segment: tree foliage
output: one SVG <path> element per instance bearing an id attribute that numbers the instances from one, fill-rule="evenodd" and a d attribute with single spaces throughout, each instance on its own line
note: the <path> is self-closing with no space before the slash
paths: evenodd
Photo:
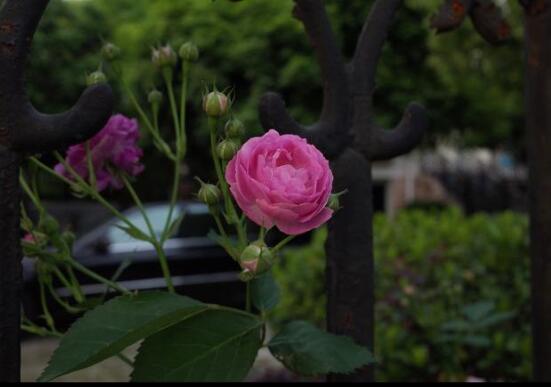
<path id="1" fill-rule="evenodd" d="M 151 78 L 150 47 L 169 42 L 176 48 L 185 41 L 192 40 L 199 46 L 201 53 L 200 64 L 195 72 L 191 92 L 193 108 L 189 120 L 192 136 L 190 157 L 192 174 L 200 174 L 205 161 L 202 150 L 207 144 L 206 129 L 198 118 L 202 89 L 213 82 L 222 87 L 233 86 L 237 98 L 235 110 L 248 127 L 248 135 L 258 134 L 261 130 L 257 115 L 258 98 L 269 89 L 282 92 L 293 114 L 302 122 L 314 122 L 322 101 L 319 69 L 300 22 L 292 17 L 293 0 L 270 1 L 252 0 L 237 2 L 196 0 L 176 1 L 120 0 L 115 2 L 108 0 L 58 1 L 53 2 L 37 35 L 29 71 L 32 99 L 45 110 L 54 111 L 69 104 L 83 87 L 85 75 L 100 66 L 99 50 L 103 39 L 111 41 L 122 48 L 126 79 L 142 96 L 143 102 L 150 88 L 160 84 L 160 78 Z M 461 146 L 506 146 L 521 154 L 523 133 L 522 110 L 522 34 L 521 11 L 516 4 L 503 8 L 513 26 L 512 39 L 503 46 L 491 47 L 475 32 L 470 22 L 453 34 L 436 35 L 429 27 L 429 18 L 439 5 L 439 0 L 406 0 L 399 12 L 385 48 L 378 74 L 375 107 L 383 125 L 391 127 L 397 123 L 407 102 L 416 99 L 427 106 L 431 115 L 430 127 L 425 146 L 453 133 Z M 355 48 L 356 40 L 373 1 L 355 0 L 327 0 L 326 4 L 336 33 L 345 53 L 350 56 Z M 119 98 L 118 110 L 132 114 L 129 102 Z M 147 186 L 156 186 L 164 180 L 160 172 Z M 150 155 L 152 167 L 162 169 L 162 165 Z M 168 131 L 171 123 L 167 121 L 163 123 Z"/>

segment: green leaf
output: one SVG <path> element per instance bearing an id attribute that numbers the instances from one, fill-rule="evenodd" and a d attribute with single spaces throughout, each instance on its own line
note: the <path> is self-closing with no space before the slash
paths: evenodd
<path id="1" fill-rule="evenodd" d="M 115 298 L 87 313 L 72 326 L 62 339 L 59 346 L 54 353 L 47 367 L 38 380 L 43 381 L 49 381 L 66 374 L 92 365 L 119 353 L 123 349 L 136 342 L 181 321 L 205 312 L 208 306 L 190 298 L 164 292 L 150 292 L 132 296 L 122 296 Z"/>
<path id="2" fill-rule="evenodd" d="M 116 227 L 120 229 L 126 233 L 131 237 L 135 239 L 149 242 L 151 241 L 150 237 L 139 229 L 135 227 L 129 227 L 120 225 L 116 225 Z"/>
<path id="3" fill-rule="evenodd" d="M 263 312 L 271 310 L 278 304 L 280 297 L 280 290 L 271 272 L 268 272 L 254 279 L 251 283 L 251 292 L 253 305 L 260 311 Z"/>
<path id="4" fill-rule="evenodd" d="M 440 328 L 443 330 L 450 331 L 468 331 L 472 327 L 471 323 L 463 320 L 454 320 L 443 323 Z"/>
<path id="5" fill-rule="evenodd" d="M 511 319 L 516 315 L 516 313 L 512 311 L 508 312 L 505 312 L 497 313 L 483 319 L 476 323 L 477 328 L 485 328 L 493 326 Z"/>
<path id="6" fill-rule="evenodd" d="M 262 322 L 254 316 L 240 311 L 222 310 L 212 310 L 175 325 L 144 340 L 135 361 L 132 381 L 137 382 L 223 382 L 242 381 L 251 368 L 261 344 L 260 333 Z"/>
<path id="7" fill-rule="evenodd" d="M 494 302 L 490 301 L 483 301 L 468 305 L 463 308 L 463 313 L 469 320 L 473 321 L 477 321 L 487 316 L 494 310 L 495 306 Z"/>
<path id="8" fill-rule="evenodd" d="M 491 344 L 491 342 L 489 338 L 484 336 L 478 335 L 470 335 L 463 338 L 462 341 L 465 345 L 469 345 L 474 347 L 483 348 L 489 347 Z"/>
<path id="9" fill-rule="evenodd" d="M 332 373 L 348 374 L 361 367 L 375 362 L 374 358 L 368 349 L 358 345 L 349 337 L 334 335 L 320 330 L 308 322 L 302 321 L 296 321 L 285 326 L 282 331 L 273 338 L 269 344 L 269 348 L 273 355 L 282 362 L 290 369 L 302 375 L 308 376 Z"/>

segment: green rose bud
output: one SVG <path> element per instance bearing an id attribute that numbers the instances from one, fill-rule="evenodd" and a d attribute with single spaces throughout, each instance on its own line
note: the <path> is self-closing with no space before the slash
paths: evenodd
<path id="1" fill-rule="evenodd" d="M 255 275 L 262 274 L 270 270 L 273 264 L 273 254 L 263 241 L 257 241 L 252 243 L 244 249 L 239 259 L 240 266 L 242 267 L 243 271 L 240 276 L 242 280 L 247 280 L 254 278 Z"/>
<path id="2" fill-rule="evenodd" d="M 153 105 L 157 105 L 157 106 L 161 104 L 163 100 L 163 94 L 159 91 L 155 89 L 156 90 L 152 90 L 148 95 L 148 99 L 149 103 Z"/>
<path id="3" fill-rule="evenodd" d="M 199 56 L 199 52 L 197 46 L 191 42 L 186 42 L 180 47 L 179 52 L 180 57 L 185 61 L 191 62 L 195 62 L 198 60 Z"/>
<path id="4" fill-rule="evenodd" d="M 240 120 L 233 118 L 227 122 L 224 129 L 225 129 L 226 137 L 236 139 L 240 139 L 244 136 L 245 132 L 245 128 L 243 124 Z"/>
<path id="5" fill-rule="evenodd" d="M 222 160 L 227 161 L 231 160 L 235 155 L 238 151 L 241 145 L 237 141 L 230 139 L 226 139 L 219 143 L 217 147 L 217 151 L 218 155 Z"/>
<path id="6" fill-rule="evenodd" d="M 214 206 L 221 200 L 222 194 L 219 188 L 215 185 L 211 184 L 201 183 L 201 187 L 197 195 L 200 201 L 210 206 Z"/>
<path id="7" fill-rule="evenodd" d="M 120 49 L 120 48 L 115 45 L 111 43 L 107 43 L 102 47 L 101 52 L 101 54 L 103 58 L 107 61 L 113 61 L 117 59 L 120 55 L 121 50 Z"/>
<path id="8" fill-rule="evenodd" d="M 222 116 L 226 114 L 229 108 L 229 101 L 227 96 L 223 93 L 216 91 L 214 91 L 207 94 L 203 99 L 203 108 L 207 115 L 211 117 L 218 117 Z"/>
<path id="9" fill-rule="evenodd" d="M 87 76 L 86 81 L 87 86 L 92 86 L 98 84 L 107 83 L 107 78 L 103 72 L 99 70 L 94 72 L 93 72 Z"/>
<path id="10" fill-rule="evenodd" d="M 157 49 L 152 49 L 152 60 L 153 64 L 160 68 L 167 67 L 173 67 L 177 62 L 177 58 L 176 54 L 170 45 L 166 44 L 168 45 L 161 47 Z"/>

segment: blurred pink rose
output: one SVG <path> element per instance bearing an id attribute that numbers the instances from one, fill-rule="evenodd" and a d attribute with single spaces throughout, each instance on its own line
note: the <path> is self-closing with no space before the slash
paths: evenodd
<path id="1" fill-rule="evenodd" d="M 140 162 L 143 152 L 137 145 L 139 134 L 138 123 L 136 119 L 130 119 L 120 114 L 112 116 L 104 128 L 88 141 L 97 183 L 96 187 L 99 192 L 110 186 L 116 189 L 121 189 L 124 185 L 118 178 L 110 173 L 107 167 L 122 171 L 132 176 L 136 176 L 143 171 L 144 167 Z M 87 163 L 85 143 L 69 147 L 65 160 L 83 179 L 89 180 L 89 173 Z M 61 163 L 55 166 L 55 171 L 72 180 L 71 175 Z"/>
<path id="2" fill-rule="evenodd" d="M 247 217 L 259 225 L 269 228 L 275 225 L 282 232 L 291 235 L 301 234 L 316 228 L 323 224 L 331 218 L 333 211 L 326 207 L 332 188 L 333 176 L 328 162 L 317 148 L 307 143 L 305 139 L 294 135 L 281 135 L 273 129 L 261 137 L 253 138 L 246 142 L 228 165 L 225 174 L 233 196 Z"/>

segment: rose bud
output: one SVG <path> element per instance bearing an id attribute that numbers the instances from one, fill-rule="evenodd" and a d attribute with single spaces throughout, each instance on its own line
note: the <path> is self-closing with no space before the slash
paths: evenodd
<path id="1" fill-rule="evenodd" d="M 99 70 L 94 72 L 93 72 L 87 76 L 86 81 L 87 86 L 92 86 L 98 84 L 107 83 L 107 78 L 103 72 Z"/>
<path id="2" fill-rule="evenodd" d="M 219 143 L 217 147 L 217 151 L 218 155 L 222 160 L 227 161 L 231 160 L 238 151 L 240 146 L 238 142 L 232 139 L 226 139 Z"/>
<path id="3" fill-rule="evenodd" d="M 255 241 L 244 249 L 239 259 L 240 266 L 244 269 L 244 272 L 250 273 L 255 275 L 257 274 L 261 274 L 267 271 L 272 267 L 273 261 L 273 255 L 269 248 L 261 241 Z"/>
<path id="4" fill-rule="evenodd" d="M 215 185 L 211 184 L 201 183 L 201 187 L 197 195 L 200 201 L 210 206 L 217 204 L 220 200 L 222 196 L 220 189 Z"/>
<path id="5" fill-rule="evenodd" d="M 157 49 L 152 49 L 152 61 L 156 66 L 160 68 L 165 67 L 173 67 L 177 62 L 177 58 L 176 54 L 170 45 L 166 45 Z"/>
<path id="6" fill-rule="evenodd" d="M 156 90 L 152 90 L 148 95 L 148 99 L 149 103 L 153 105 L 157 105 L 157 106 L 161 104 L 163 100 L 163 94 L 159 91 L 155 89 Z"/>
<path id="7" fill-rule="evenodd" d="M 203 108 L 207 115 L 211 117 L 218 117 L 222 116 L 227 113 L 229 107 L 229 103 L 228 98 L 225 94 L 217 91 L 214 91 L 207 94 L 203 99 Z"/>
<path id="8" fill-rule="evenodd" d="M 117 59 L 120 55 L 120 48 L 115 45 L 111 43 L 107 43 L 102 47 L 101 52 L 101 54 L 103 58 L 107 61 L 113 61 Z"/>
<path id="9" fill-rule="evenodd" d="M 185 61 L 191 62 L 195 62 L 198 60 L 199 56 L 199 52 L 197 46 L 191 42 L 186 42 L 180 47 L 179 52 L 180 57 Z"/>
<path id="10" fill-rule="evenodd" d="M 245 132 L 245 128 L 243 124 L 240 120 L 233 118 L 227 122 L 224 129 L 225 129 L 226 136 L 229 138 L 240 139 L 244 136 Z"/>

